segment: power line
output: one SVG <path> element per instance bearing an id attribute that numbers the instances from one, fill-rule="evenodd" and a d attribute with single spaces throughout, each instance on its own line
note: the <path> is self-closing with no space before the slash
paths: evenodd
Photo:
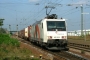
<path id="1" fill-rule="evenodd" d="M 61 1 L 57 3 L 59 3 L 63 1 L 64 0 L 59 0 Z"/>
<path id="2" fill-rule="evenodd" d="M 1 4 L 24 4 L 35 5 L 35 3 L 31 4 L 33 3 L 0 3 Z"/>

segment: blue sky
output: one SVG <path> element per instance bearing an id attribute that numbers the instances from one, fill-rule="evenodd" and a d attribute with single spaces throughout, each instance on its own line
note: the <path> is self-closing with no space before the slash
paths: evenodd
<path id="1" fill-rule="evenodd" d="M 9 31 L 9 25 L 11 25 L 11 30 L 16 30 L 16 27 L 17 23 L 18 25 L 19 30 L 23 29 L 28 26 L 31 25 L 36 21 L 38 21 L 42 19 L 46 16 L 46 11 L 45 6 L 50 5 L 48 6 L 53 6 L 56 8 L 52 10 L 50 14 L 57 14 L 59 19 L 60 17 L 61 19 L 61 17 L 66 19 L 67 23 L 67 27 L 69 31 L 74 30 L 80 30 L 81 28 L 81 8 L 80 4 L 83 4 L 83 13 L 89 13 L 89 14 L 85 14 L 83 15 L 84 17 L 83 16 L 84 22 L 84 29 L 90 29 L 90 5 L 90 1 L 88 0 L 74 0 L 76 1 L 72 0 L 0 0 L 0 18 L 4 18 L 5 20 L 4 19 L 4 23 L 3 27 L 8 29 Z M 68 4 L 73 4 L 72 6 L 68 6 Z M 48 13 L 50 10 L 51 9 L 48 9 Z"/>

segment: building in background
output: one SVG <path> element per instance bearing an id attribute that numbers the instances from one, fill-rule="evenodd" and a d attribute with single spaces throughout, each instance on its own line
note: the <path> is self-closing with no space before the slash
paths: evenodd
<path id="1" fill-rule="evenodd" d="M 81 36 L 81 30 L 77 30 L 73 31 L 69 31 L 67 32 L 68 36 Z M 90 35 L 90 29 L 86 29 L 88 30 L 83 30 L 83 34 L 86 35 Z"/>

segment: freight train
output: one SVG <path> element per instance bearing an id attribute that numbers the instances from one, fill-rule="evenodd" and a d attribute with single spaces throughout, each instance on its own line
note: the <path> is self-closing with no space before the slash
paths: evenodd
<path id="1" fill-rule="evenodd" d="M 43 19 L 39 21 L 37 21 L 32 25 L 31 25 L 24 29 L 20 31 L 19 30 L 19 35 L 18 33 L 19 37 L 29 40 L 29 41 L 39 45 L 43 47 L 45 47 L 50 50 L 68 50 L 69 48 L 67 46 L 67 27 L 66 20 L 62 18 L 61 19 L 57 19 L 57 15 L 55 14 L 51 14 L 53 15 L 49 15 Z"/>

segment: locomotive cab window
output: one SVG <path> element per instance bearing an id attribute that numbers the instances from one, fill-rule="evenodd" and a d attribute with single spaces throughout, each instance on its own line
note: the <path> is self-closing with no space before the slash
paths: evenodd
<path id="1" fill-rule="evenodd" d="M 66 31 L 66 28 L 65 21 L 47 21 L 47 31 L 56 31 L 56 29 L 59 31 Z"/>
<path id="2" fill-rule="evenodd" d="M 42 24 L 42 29 L 43 27 L 43 22 Z"/>

